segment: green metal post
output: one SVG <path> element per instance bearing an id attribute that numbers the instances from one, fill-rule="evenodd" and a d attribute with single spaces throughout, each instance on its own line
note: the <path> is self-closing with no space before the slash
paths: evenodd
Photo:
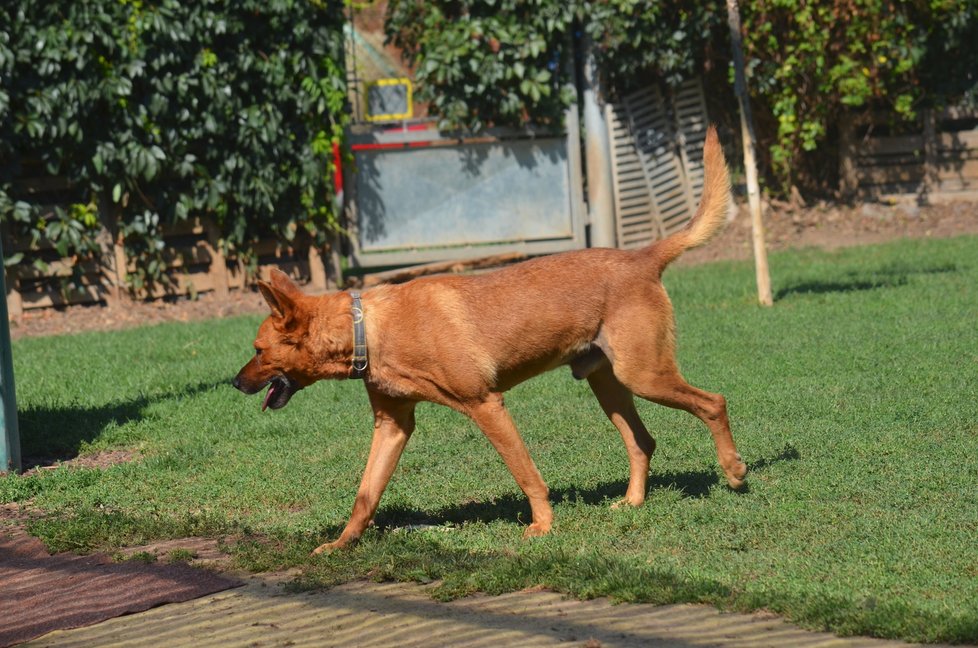
<path id="1" fill-rule="evenodd" d="M 20 441 L 17 414 L 14 378 L 4 275 L 0 272 L 0 396 L 2 403 L 0 410 L 0 435 L 0 472 L 20 472 L 21 466 Z M 0 246 L 0 265 L 3 260 L 2 246 Z"/>

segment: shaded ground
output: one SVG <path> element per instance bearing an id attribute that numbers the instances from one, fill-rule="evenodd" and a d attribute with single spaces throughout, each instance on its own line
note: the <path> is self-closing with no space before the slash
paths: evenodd
<path id="1" fill-rule="evenodd" d="M 955 203 L 922 207 L 912 204 L 889 205 L 869 203 L 853 207 L 825 204 L 798 209 L 786 204 L 775 204 L 766 211 L 767 242 L 769 251 L 810 246 L 832 249 L 845 246 L 872 244 L 903 237 L 946 237 L 964 234 L 978 234 L 978 203 Z M 123 309 L 111 309 L 101 306 L 85 306 L 29 311 L 18 321 L 10 323 L 12 338 L 125 328 L 169 321 L 186 321 L 265 312 L 266 306 L 257 291 L 235 291 L 226 300 L 206 293 L 196 300 L 183 299 L 169 302 L 134 303 Z M 727 259 L 749 259 L 752 255 L 751 230 L 746 208 L 741 208 L 736 217 L 716 239 L 703 248 L 690 251 L 679 262 L 685 264 Z"/>
<path id="2" fill-rule="evenodd" d="M 74 630 L 55 632 L 31 642 L 29 646 L 125 646 L 144 647 L 149 636 L 158 648 L 250 646 L 300 646 L 419 647 L 576 646 L 586 648 L 637 647 L 682 648 L 697 646 L 749 647 L 762 646 L 817 646 L 878 648 L 908 646 L 900 642 L 861 638 L 841 639 L 828 633 L 806 632 L 765 611 L 749 614 L 725 614 L 703 605 L 675 605 L 613 604 L 605 598 L 581 602 L 547 591 L 525 591 L 490 597 L 479 595 L 443 604 L 432 599 L 426 586 L 402 583 L 351 582 L 321 593 L 286 594 L 273 579 L 254 577 L 243 587 Z"/>
<path id="3" fill-rule="evenodd" d="M 182 538 L 119 551 L 125 562 L 106 565 L 105 559 L 61 554 L 48 560 L 70 570 L 59 582 L 56 570 L 44 580 L 57 586 L 42 597 L 73 596 L 72 605 L 53 606 L 50 613 L 28 615 L 27 621 L 47 623 L 52 631 L 22 646 L 111 646 L 141 648 L 150 636 L 159 648 L 274 646 L 350 646 L 386 648 L 391 645 L 424 647 L 567 646 L 595 648 L 656 646 L 660 648 L 794 646 L 853 648 L 899 648 L 912 644 L 861 637 L 841 638 L 829 633 L 802 630 L 765 609 L 748 614 L 724 613 L 705 605 L 614 604 L 606 598 L 582 601 L 548 591 L 533 589 L 496 596 L 476 595 L 444 604 L 433 599 L 430 592 L 438 583 L 426 584 L 355 581 L 324 591 L 291 593 L 284 587 L 298 572 L 251 575 L 232 572 L 229 559 L 214 539 Z M 117 606 L 100 609 L 95 597 L 87 601 L 75 588 L 85 587 L 87 570 L 110 569 L 119 575 L 91 574 L 104 599 Z M 79 611 L 100 616 L 72 629 L 57 629 L 56 618 Z M 20 610 L 18 581 L 37 587 L 32 578 L 22 575 L 4 586 L 10 610 Z M 4 623 L 10 627 L 21 617 L 13 616 L 0 623 L 0 644 L 37 635 L 3 636 Z M 131 580 L 109 585 L 127 571 L 138 572 Z M 11 536 L 0 531 L 0 548 L 12 546 Z M 147 609 L 154 595 L 158 605 L 168 600 L 182 601 Z M 32 557 L 43 563 L 45 552 L 32 550 Z M 243 579 L 245 586 L 210 594 L 205 593 L 236 586 Z M 189 598 L 188 591 L 196 589 L 198 598 Z M 230 580 L 215 575 L 230 572 Z"/>
<path id="4" fill-rule="evenodd" d="M 139 612 L 164 604 L 190 600 L 240 585 L 240 581 L 179 563 L 159 564 L 136 561 L 116 562 L 104 555 L 81 556 L 68 553 L 50 555 L 41 541 L 22 533 L 15 532 L 0 535 L 0 603 L 0 646 L 13 645 L 56 630 L 86 626 L 119 616 Z"/>

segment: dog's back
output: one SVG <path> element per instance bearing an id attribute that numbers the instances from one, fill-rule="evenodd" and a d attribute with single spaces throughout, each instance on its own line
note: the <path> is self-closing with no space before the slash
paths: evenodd
<path id="1" fill-rule="evenodd" d="M 685 250 L 706 243 L 722 224 L 728 209 L 730 188 L 725 160 L 714 128 L 708 130 L 704 151 L 704 188 L 699 208 L 690 223 L 677 233 L 641 249 L 629 251 L 595 248 L 537 258 L 489 273 L 472 276 L 446 276 L 417 279 L 406 284 L 371 290 L 377 297 L 368 304 L 368 320 L 382 321 L 392 317 L 417 340 L 424 340 L 425 350 L 447 358 L 454 374 L 477 373 L 487 387 L 505 389 L 532 376 L 565 363 L 585 353 L 596 343 L 612 311 L 639 301 L 658 313 L 656 319 L 671 330 L 672 307 L 660 281 L 662 271 Z M 393 327 L 376 325 L 389 336 Z M 379 343 L 393 351 L 390 338 Z"/>

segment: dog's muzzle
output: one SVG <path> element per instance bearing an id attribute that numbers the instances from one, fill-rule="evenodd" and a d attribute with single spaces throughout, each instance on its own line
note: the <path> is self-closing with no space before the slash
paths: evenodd
<path id="1" fill-rule="evenodd" d="M 262 383 L 254 384 L 243 378 L 240 373 L 231 381 L 234 387 L 246 394 L 253 394 L 268 386 L 268 390 L 265 395 L 261 408 L 263 412 L 266 408 L 279 409 L 285 406 L 293 395 L 302 388 L 297 382 L 282 374 L 277 375 Z"/>

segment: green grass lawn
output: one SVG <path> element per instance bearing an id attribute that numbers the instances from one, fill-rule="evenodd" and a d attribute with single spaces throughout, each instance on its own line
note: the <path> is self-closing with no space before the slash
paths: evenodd
<path id="1" fill-rule="evenodd" d="M 19 502 L 45 514 L 29 527 L 55 549 L 110 549 L 165 537 L 222 536 L 240 565 L 260 570 L 302 566 L 298 587 L 315 587 L 363 577 L 439 581 L 441 597 L 542 585 L 583 597 L 607 595 L 623 601 L 700 601 L 739 611 L 766 607 L 810 628 L 927 641 L 978 642 L 978 237 L 947 240 L 916 240 L 836 252 L 802 251 L 777 254 L 771 260 L 777 303 L 772 310 L 754 306 L 752 265 L 735 262 L 671 269 L 665 279 L 677 310 L 680 363 L 689 382 L 727 396 L 735 439 L 751 470 L 746 493 L 726 488 L 708 432 L 693 416 L 642 402 L 639 409 L 658 442 L 646 505 L 637 509 L 610 509 L 627 487 L 627 463 L 623 446 L 586 387 L 561 369 L 510 391 L 506 400 L 552 493 L 556 523 L 550 537 L 521 541 L 530 508 L 498 457 L 472 423 L 443 407 L 419 406 L 418 427 L 370 529 L 356 549 L 310 558 L 309 550 L 338 534 L 350 510 L 369 446 L 373 420 L 359 382 L 321 383 L 300 393 L 281 411 L 260 413 L 260 396 L 244 397 L 228 381 L 249 357 L 258 317 L 19 341 L 13 350 L 25 455 L 121 448 L 139 449 L 139 460 L 105 469 L 60 468 L 27 477 L 0 477 L 0 502 Z"/>

